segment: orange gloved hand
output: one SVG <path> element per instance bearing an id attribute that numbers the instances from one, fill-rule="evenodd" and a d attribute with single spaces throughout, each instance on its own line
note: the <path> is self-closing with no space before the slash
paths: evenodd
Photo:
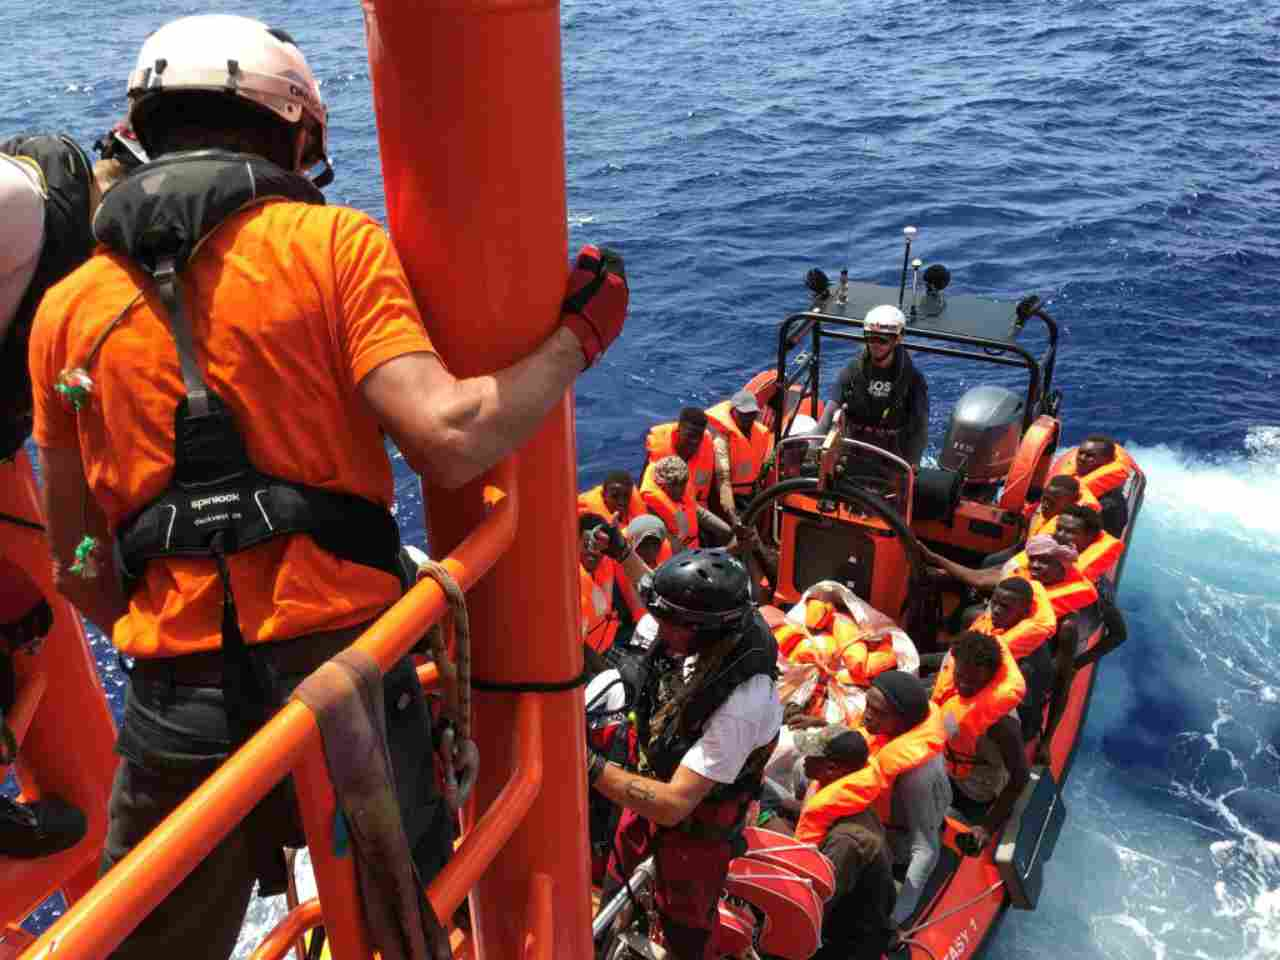
<path id="1" fill-rule="evenodd" d="M 591 366 L 621 333 L 629 299 L 629 291 L 622 257 L 614 250 L 586 245 L 581 250 L 568 280 L 567 294 L 562 306 L 562 323 L 577 337 L 584 355 L 584 369 Z"/>

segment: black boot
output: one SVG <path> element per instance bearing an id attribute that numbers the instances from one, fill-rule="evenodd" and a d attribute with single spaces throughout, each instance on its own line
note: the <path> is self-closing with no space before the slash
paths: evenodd
<path id="1" fill-rule="evenodd" d="M 83 838 L 87 830 L 86 819 L 80 810 L 55 797 L 51 797 L 28 804 L 20 804 L 8 797 L 0 796 L 0 856 L 27 859 L 41 858 L 71 848 Z"/>

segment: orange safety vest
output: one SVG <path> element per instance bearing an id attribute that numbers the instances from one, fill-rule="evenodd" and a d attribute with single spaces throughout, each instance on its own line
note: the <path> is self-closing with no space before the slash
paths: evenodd
<path id="1" fill-rule="evenodd" d="M 589 513 L 599 516 L 607 522 L 612 522 L 613 517 L 603 499 L 603 484 L 595 487 L 578 495 L 577 504 L 577 512 L 579 516 Z M 638 516 L 644 515 L 647 511 L 638 490 L 633 487 L 627 511 L 621 519 L 623 528 Z"/>
<path id="2" fill-rule="evenodd" d="M 687 461 L 689 469 L 689 482 L 688 487 L 694 501 L 704 505 L 708 504 L 714 473 L 714 453 L 712 436 L 704 432 L 701 444 L 692 459 Z M 675 440 L 678 429 L 678 421 L 654 426 L 647 435 L 646 446 L 648 461 L 644 473 L 646 479 L 651 472 L 650 468 L 653 463 L 669 455 L 678 455 L 675 448 Z"/>
<path id="3" fill-rule="evenodd" d="M 686 488 L 684 499 L 678 504 L 663 490 L 652 477 L 652 471 L 646 468 L 640 489 L 640 496 L 648 511 L 662 519 L 669 532 L 688 549 L 696 549 L 699 545 L 699 535 L 697 519 L 697 506 L 688 488 Z"/>
<path id="4" fill-rule="evenodd" d="M 897 668 L 897 656 L 893 649 L 891 638 L 884 634 L 869 638 L 849 615 L 837 611 L 830 625 L 819 632 L 812 632 L 793 624 L 785 623 L 774 631 L 780 651 L 789 662 L 800 664 L 814 664 L 829 672 L 834 670 L 834 679 L 842 685 L 866 687 L 880 673 Z"/>
<path id="5" fill-rule="evenodd" d="M 968 776 L 977 757 L 977 742 L 991 726 L 1018 706 L 1026 695 L 1025 679 L 1009 649 L 1001 643 L 1001 662 L 991 682 L 973 697 L 961 697 L 954 685 L 954 657 L 947 657 L 937 679 L 931 699 L 942 710 L 947 739 L 945 750 L 949 774 L 958 781 Z"/>
<path id="6" fill-rule="evenodd" d="M 1030 516 L 1027 537 L 1029 539 L 1040 534 L 1051 535 L 1056 531 L 1057 516 L 1048 519 L 1044 518 L 1041 509 L 1042 504 L 1038 501 Z M 1087 489 L 1082 482 L 1079 496 L 1075 502 L 1079 506 L 1087 507 L 1097 512 L 1101 512 L 1101 505 L 1094 494 Z M 1029 504 L 1027 509 L 1031 509 Z"/>
<path id="7" fill-rule="evenodd" d="M 1046 593 L 1059 620 L 1066 615 L 1088 607 L 1097 601 L 1098 595 L 1096 588 L 1082 573 L 1073 566 L 1067 570 L 1067 576 L 1057 584 L 1045 585 Z"/>
<path id="8" fill-rule="evenodd" d="M 607 557 L 602 557 L 594 573 L 590 573 L 580 563 L 580 595 L 582 641 L 598 653 L 602 653 L 612 645 L 618 626 L 618 619 L 613 610 L 613 589 L 617 568 L 616 562 Z"/>
<path id="9" fill-rule="evenodd" d="M 1079 477 L 1076 459 L 1078 450 L 1073 450 L 1063 455 L 1052 467 L 1050 476 L 1062 474 L 1079 478 L 1082 488 L 1087 488 L 1097 498 L 1123 486 L 1137 464 L 1121 445 L 1115 444 L 1115 457 L 1110 463 L 1102 465 L 1083 477 Z"/>
<path id="10" fill-rule="evenodd" d="M 706 410 L 710 427 L 728 440 L 731 469 L 731 483 L 734 493 L 745 495 L 750 493 L 764 463 L 772 449 L 774 434 L 757 420 L 752 425 L 750 437 L 744 436 L 733 418 L 730 401 L 727 400 Z"/>
<path id="11" fill-rule="evenodd" d="M 820 844 L 834 823 L 844 818 L 855 815 L 874 805 L 883 822 L 887 822 L 892 788 L 898 777 L 921 765 L 942 751 L 946 742 L 946 731 L 943 712 L 931 703 L 928 717 L 914 728 L 886 742 L 883 737 L 867 737 L 872 756 L 865 767 L 821 788 L 806 801 L 795 831 L 795 838 L 802 842 Z"/>
<path id="12" fill-rule="evenodd" d="M 1101 530 L 1098 537 L 1081 552 L 1075 564 L 1077 570 L 1095 586 L 1099 579 L 1115 567 L 1124 549 L 1124 542 Z"/>
<path id="13" fill-rule="evenodd" d="M 1038 581 L 1030 580 L 1033 593 L 1032 606 L 1029 615 L 1010 628 L 998 629 L 993 626 L 989 612 L 984 612 L 971 624 L 969 629 L 999 639 L 1016 660 L 1022 660 L 1036 650 L 1057 631 L 1057 618 L 1045 586 Z"/>

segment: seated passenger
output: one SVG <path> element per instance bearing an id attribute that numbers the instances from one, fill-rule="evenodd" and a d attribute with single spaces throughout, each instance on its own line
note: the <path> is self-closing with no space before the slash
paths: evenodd
<path id="1" fill-rule="evenodd" d="M 1044 730 L 1036 755 L 1037 763 L 1049 764 L 1051 742 L 1058 723 L 1065 709 L 1076 670 L 1075 659 L 1092 629 L 1091 613 L 1096 610 L 1098 594 L 1095 588 L 1074 566 L 1078 556 L 1075 548 L 1049 537 L 1037 537 L 1027 544 L 1028 564 L 1025 576 L 1042 584 L 1058 619 L 1058 630 L 1053 642 L 1054 661 L 1054 686 Z"/>
<path id="2" fill-rule="evenodd" d="M 1027 539 L 1042 534 L 1052 534 L 1057 517 L 1066 506 L 1075 504 L 1088 507 L 1096 511 L 1101 509 L 1095 497 L 1074 478 L 1060 475 L 1050 479 L 1046 485 L 1040 500 L 1034 505 L 1030 504 L 1025 508 L 1029 513 Z"/>
<path id="3" fill-rule="evenodd" d="M 616 526 L 609 524 L 593 513 L 579 515 L 580 601 L 582 638 L 587 650 L 600 656 L 614 644 L 619 629 L 620 617 L 614 606 L 614 590 L 616 585 L 627 604 L 632 622 L 643 616 L 645 609 L 633 586 L 650 570 Z M 589 665 L 599 670 L 603 663 L 595 658 L 588 657 Z"/>
<path id="4" fill-rule="evenodd" d="M 938 781 L 940 766 L 907 778 L 942 753 L 946 735 L 941 712 L 929 703 L 928 694 L 919 679 L 896 669 L 877 676 L 868 692 L 862 734 L 866 739 L 871 758 L 865 767 L 849 774 L 815 770 L 819 788 L 807 798 L 794 834 L 799 841 L 816 844 L 835 864 L 837 891 L 824 910 L 823 947 L 816 957 L 880 957 L 888 943 L 891 927 L 912 913 L 939 852 L 939 829 L 949 791 Z M 887 858 L 885 824 L 894 832 L 901 826 L 911 853 L 906 882 L 896 904 L 892 877 L 885 878 L 881 868 Z"/>
<path id="5" fill-rule="evenodd" d="M 1019 709 L 1023 739 L 1028 742 L 1040 734 L 1045 699 L 1052 687 L 1054 672 L 1054 661 L 1049 641 L 1057 631 L 1057 619 L 1044 585 L 1037 581 L 1013 577 L 1001 581 L 992 594 L 987 611 L 974 620 L 969 629 L 998 639 L 1013 656 L 1026 681 L 1027 693 Z"/>
<path id="6" fill-rule="evenodd" d="M 968 630 L 959 637 L 933 691 L 932 701 L 942 712 L 948 737 L 945 753 L 959 810 L 978 822 L 969 833 L 969 853 L 976 854 L 1006 819 L 1029 778 L 1024 745 L 1016 710 L 1025 695 L 1025 682 L 1012 655 L 996 638 Z"/>
<path id="7" fill-rule="evenodd" d="M 1058 518 L 1053 537 L 1060 542 L 1073 546 L 1079 554 L 1075 564 L 1077 570 L 1096 586 L 1103 577 L 1115 568 L 1124 550 L 1124 543 L 1103 530 L 1103 518 L 1097 511 L 1073 505 L 1064 509 Z"/>
<path id="8" fill-rule="evenodd" d="M 656 462 L 667 456 L 676 455 L 688 465 L 690 492 L 693 500 L 703 506 L 708 505 L 715 475 L 715 462 L 713 442 L 707 431 L 708 418 L 706 412 L 694 407 L 687 407 L 682 409 L 676 422 L 660 424 L 651 428 L 646 438 L 647 463 L 642 479 L 642 485 Z"/>
<path id="9" fill-rule="evenodd" d="M 580 494 L 577 501 L 578 514 L 593 513 L 609 523 L 617 516 L 624 527 L 637 517 L 648 513 L 628 471 L 616 470 L 606 475 L 602 484 Z"/>
<path id="10" fill-rule="evenodd" d="M 1084 439 L 1075 451 L 1067 453 L 1053 467 L 1052 474 L 1076 477 L 1097 498 L 1101 505 L 1104 529 L 1113 536 L 1121 537 L 1128 521 L 1128 508 L 1124 496 L 1124 486 L 1135 465 L 1132 457 L 1109 437 L 1101 434 L 1092 434 Z"/>
<path id="11" fill-rule="evenodd" d="M 845 409 L 844 432 L 847 437 L 876 445 L 902 458 L 918 469 L 927 441 L 929 399 L 926 379 L 914 366 L 906 349 L 901 344 L 907 320 L 901 310 L 891 305 L 880 305 L 868 311 L 863 322 L 866 347 L 860 356 L 849 363 L 838 376 L 819 424 L 819 433 L 830 431 L 836 409 Z"/>
<path id="12" fill-rule="evenodd" d="M 655 569 L 673 555 L 665 525 L 659 517 L 646 512 L 632 519 L 626 528 L 625 533 L 628 541 L 633 547 L 636 553 L 650 569 Z"/>
<path id="13" fill-rule="evenodd" d="M 749 503 L 757 478 L 773 447 L 773 433 L 758 421 L 760 410 L 756 397 L 751 391 L 744 389 L 734 394 L 732 398 L 706 410 L 713 442 L 718 489 L 718 504 L 721 517 L 735 527 L 738 522 L 738 512 Z"/>
<path id="14" fill-rule="evenodd" d="M 704 543 L 729 546 L 735 546 L 733 530 L 705 507 L 696 503 L 689 489 L 689 465 L 677 455 L 671 454 L 646 467 L 639 494 L 649 512 L 661 518 L 666 525 L 673 552 L 697 548 Z"/>

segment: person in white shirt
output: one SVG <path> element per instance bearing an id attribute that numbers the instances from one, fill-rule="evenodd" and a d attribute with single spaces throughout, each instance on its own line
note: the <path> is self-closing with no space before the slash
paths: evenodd
<path id="1" fill-rule="evenodd" d="M 743 565 L 725 550 L 692 550 L 673 557 L 641 582 L 641 595 L 659 628 L 635 711 L 641 757 L 641 774 L 630 773 L 589 752 L 588 779 L 594 789 L 624 809 L 608 870 L 604 899 L 618 890 L 642 860 L 652 855 L 656 867 L 655 900 L 668 953 L 677 960 L 699 960 L 707 955 L 719 922 L 717 906 L 751 804 L 760 794 L 765 766 L 774 748 L 783 717 L 776 686 L 777 643 L 752 603 L 748 575 Z"/>

